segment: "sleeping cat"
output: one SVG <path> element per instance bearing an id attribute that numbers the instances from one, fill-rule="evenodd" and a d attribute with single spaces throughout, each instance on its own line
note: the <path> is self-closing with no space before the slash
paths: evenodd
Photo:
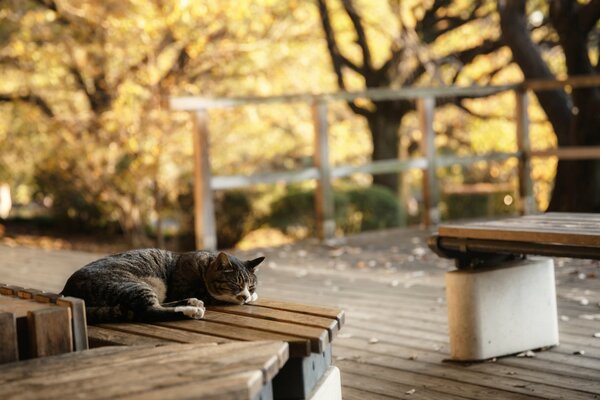
<path id="1" fill-rule="evenodd" d="M 257 281 L 255 273 L 264 256 L 246 262 L 222 252 L 216 253 L 205 251 L 178 253 L 157 249 L 139 249 L 111 255 L 92 262 L 74 273 L 67 281 L 61 295 L 82 298 L 86 305 L 86 314 L 89 322 L 103 322 L 128 320 L 151 321 L 172 319 L 184 316 L 196 319 L 202 318 L 204 314 L 204 304 L 230 303 L 241 304 L 258 299 L 255 290 Z"/>

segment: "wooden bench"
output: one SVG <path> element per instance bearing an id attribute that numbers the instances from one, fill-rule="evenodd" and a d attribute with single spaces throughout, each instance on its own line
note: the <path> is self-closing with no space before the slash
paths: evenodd
<path id="1" fill-rule="evenodd" d="M 208 343 L 249 342 L 268 340 L 280 340 L 288 343 L 290 358 L 273 381 L 273 398 L 278 399 L 341 399 L 341 389 L 339 372 L 332 364 L 332 342 L 344 323 L 345 315 L 342 310 L 260 298 L 257 302 L 245 305 L 229 305 L 208 307 L 203 320 L 187 320 L 152 323 L 117 323 L 92 325 L 88 326 L 90 346 L 116 345 L 134 345 L 143 344 L 158 345 L 172 343 Z M 245 343 L 249 347 L 253 347 L 253 343 Z"/>
<path id="2" fill-rule="evenodd" d="M 546 214 L 526 216 L 516 218 L 460 224 L 441 225 L 438 229 L 438 234 L 431 237 L 429 241 L 430 248 L 440 256 L 455 259 L 458 268 L 476 267 L 484 264 L 497 263 L 527 255 L 538 255 L 577 258 L 600 259 L 600 214 L 546 213 Z"/>
<path id="3" fill-rule="evenodd" d="M 92 348 L 108 346 L 162 346 L 176 344 L 194 344 L 200 346 L 219 346 L 235 344 L 235 349 L 245 347 L 252 350 L 257 343 L 277 341 L 285 343 L 287 354 L 271 384 L 270 380 L 254 399 L 341 399 L 341 387 L 339 370 L 332 366 L 332 342 L 344 323 L 345 315 L 342 310 L 267 299 L 262 299 L 247 305 L 228 305 L 209 307 L 202 320 L 184 320 L 149 323 L 109 323 L 85 326 L 85 307 L 82 300 L 62 297 L 29 289 L 30 298 L 38 301 L 26 300 L 28 308 L 72 310 L 69 315 L 79 316 L 75 337 L 81 336 L 81 320 L 87 336 L 85 343 Z M 5 293 L 0 299 L 12 302 L 13 312 L 15 303 L 26 301 L 14 297 L 24 289 L 2 285 L 0 291 Z M 224 356 L 224 361 L 228 362 L 236 357 Z M 69 305 L 71 308 L 62 308 L 58 305 Z"/>
<path id="4" fill-rule="evenodd" d="M 5 399 L 121 398 L 126 399 L 184 399 L 195 398 L 207 400 L 259 400 L 270 399 L 271 380 L 287 361 L 288 347 L 285 342 L 271 341 L 263 341 L 253 343 L 197 344 L 180 344 L 106 347 L 56 356 L 0 365 L 0 398 Z"/>
<path id="5" fill-rule="evenodd" d="M 50 356 L 75 351 L 86 350 L 88 346 L 84 304 L 82 300 L 43 293 L 37 290 L 0 284 L 0 364 L 31 358 Z"/>
<path id="6" fill-rule="evenodd" d="M 553 260 L 542 256 L 600 259 L 600 214 L 547 213 L 499 220 L 443 225 L 439 226 L 438 233 L 430 237 L 429 246 L 437 255 L 455 260 L 457 269 L 446 274 L 446 281 L 451 357 L 459 360 L 484 359 L 531 349 L 558 345 L 558 324 L 557 320 Z"/>

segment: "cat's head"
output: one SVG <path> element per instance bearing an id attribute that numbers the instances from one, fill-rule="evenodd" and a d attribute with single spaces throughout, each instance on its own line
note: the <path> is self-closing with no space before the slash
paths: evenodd
<path id="1" fill-rule="evenodd" d="M 233 256 L 220 252 L 214 260 L 209 265 L 205 272 L 205 283 L 211 296 L 220 301 L 237 304 L 243 304 L 257 299 L 256 289 L 257 279 L 255 274 L 258 269 L 258 265 L 264 260 L 264 256 L 251 260 L 243 261 Z"/>

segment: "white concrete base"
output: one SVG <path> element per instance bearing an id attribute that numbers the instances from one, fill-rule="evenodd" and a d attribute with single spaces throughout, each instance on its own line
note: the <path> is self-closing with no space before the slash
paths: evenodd
<path id="1" fill-rule="evenodd" d="M 342 400 L 340 371 L 336 366 L 331 366 L 325 373 L 311 395 L 306 399 L 311 400 Z"/>
<path id="2" fill-rule="evenodd" d="M 553 261 L 549 258 L 533 257 L 528 259 L 507 263 L 499 267 L 454 271 L 446 273 L 446 283 L 450 344 L 450 358 L 457 360 L 481 360 L 559 344 L 554 271 Z"/>

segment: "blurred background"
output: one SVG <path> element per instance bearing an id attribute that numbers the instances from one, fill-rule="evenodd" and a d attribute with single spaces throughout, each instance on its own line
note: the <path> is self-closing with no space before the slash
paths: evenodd
<path id="1" fill-rule="evenodd" d="M 553 8 L 543 1 L 413 0 L 232 0 L 212 1 L 168 0 L 0 0 L 0 236 L 3 242 L 91 250 L 117 249 L 135 246 L 157 246 L 187 251 L 194 248 L 193 205 L 193 122 L 188 113 L 169 109 L 169 98 L 183 95 L 213 98 L 328 93 L 379 88 L 428 87 L 514 84 L 527 79 L 566 78 L 598 71 L 598 26 L 595 20 L 571 50 L 585 55 L 583 70 L 568 62 L 568 23 L 575 27 L 572 10 L 595 2 L 555 2 Z M 211 168 L 214 177 L 300 170 L 313 165 L 314 131 L 311 103 L 250 104 L 209 110 L 208 126 Z M 220 248 L 275 245 L 315 236 L 314 199 L 315 181 L 265 184 L 214 192 L 218 243 Z M 372 160 L 421 158 L 421 133 L 413 100 L 375 101 L 330 101 L 327 113 L 331 166 L 362 165 Z M 358 173 L 333 180 L 337 236 L 421 223 L 423 170 L 413 169 L 400 174 L 371 175 Z M 457 96 L 438 100 L 434 122 L 436 154 L 458 156 L 517 151 L 514 92 L 504 92 L 487 96 Z M 511 215 L 517 212 L 517 158 L 438 168 L 441 220 Z M 578 100 L 576 90 L 555 90 L 556 112 L 533 94 L 529 95 L 529 128 L 532 150 L 552 149 L 560 145 L 595 145 L 600 104 L 597 86 Z M 534 158 L 531 171 L 536 210 L 544 211 L 552 204 L 557 157 Z M 561 189 L 562 196 L 580 196 L 591 201 L 569 204 L 556 193 L 552 210 L 587 211 L 598 210 L 597 181 L 589 166 L 576 181 L 581 193 Z M 589 132 L 573 139 L 573 127 L 562 131 L 559 123 L 581 127 L 582 117 Z M 520 54 L 515 37 L 534 50 Z M 544 68 L 530 68 L 531 58 Z M 562 122 L 552 118 L 567 115 Z"/>

